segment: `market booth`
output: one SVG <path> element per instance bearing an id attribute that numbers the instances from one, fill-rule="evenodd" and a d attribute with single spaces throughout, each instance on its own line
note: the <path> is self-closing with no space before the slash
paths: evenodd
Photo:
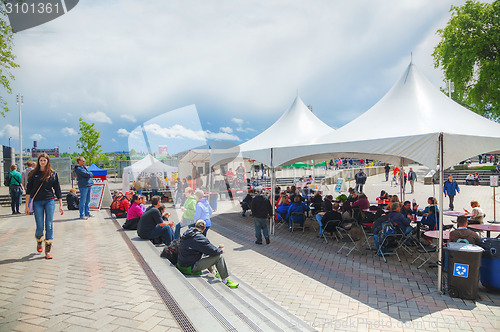
<path id="1" fill-rule="evenodd" d="M 102 180 L 103 181 L 107 180 L 107 170 L 103 170 L 93 163 L 93 164 L 88 167 L 88 170 L 93 173 L 93 178 L 98 178 Z"/>

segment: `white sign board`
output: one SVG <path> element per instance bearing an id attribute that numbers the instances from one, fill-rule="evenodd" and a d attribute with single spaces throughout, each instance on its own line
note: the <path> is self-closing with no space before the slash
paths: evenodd
<path id="1" fill-rule="evenodd" d="M 498 187 L 498 183 L 499 177 L 497 176 L 490 176 L 490 187 Z"/>

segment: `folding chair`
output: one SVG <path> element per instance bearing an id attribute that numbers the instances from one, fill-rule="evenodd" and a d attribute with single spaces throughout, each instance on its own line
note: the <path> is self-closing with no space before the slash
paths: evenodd
<path id="1" fill-rule="evenodd" d="M 344 248 L 350 249 L 348 250 L 350 251 L 346 254 L 346 258 L 353 250 L 357 249 L 356 250 L 360 251 L 357 245 L 358 245 L 359 238 L 353 237 L 350 235 L 349 231 L 342 227 L 338 226 L 337 225 L 336 229 L 339 235 L 340 236 L 339 241 L 343 243 L 339 250 L 337 251 L 337 255 Z M 349 248 L 349 244 L 351 244 L 354 246 L 350 247 Z"/>
<path id="2" fill-rule="evenodd" d="M 327 244 L 328 242 L 327 238 L 325 234 L 327 232 L 333 234 L 329 237 L 331 238 L 335 237 L 338 242 L 339 239 L 337 235 L 337 231 L 336 227 L 341 225 L 342 221 L 340 220 L 328 220 L 323 227 L 322 235 L 321 236 Z"/>
<path id="3" fill-rule="evenodd" d="M 373 250 L 372 249 L 371 245 L 368 239 L 369 237 L 373 237 L 373 235 L 371 231 L 374 223 L 372 222 L 361 222 L 357 225 L 359 225 L 361 229 L 364 236 L 364 238 L 369 250 Z"/>
<path id="4" fill-rule="evenodd" d="M 295 228 L 301 228 L 304 233 L 305 227 L 305 213 L 303 212 L 292 212 L 290 216 L 291 231 L 293 232 Z M 296 222 L 300 224 L 300 226 L 296 227 L 295 226 Z"/>
<path id="5" fill-rule="evenodd" d="M 403 238 L 403 234 L 399 233 L 395 233 L 397 234 L 393 234 L 385 235 L 382 242 L 379 247 L 377 254 L 381 256 L 384 260 L 384 262 L 388 262 L 387 261 L 385 256 L 392 255 L 396 255 L 398 259 L 399 262 L 401 262 L 398 252 L 400 242 Z M 383 249 L 387 249 L 391 244 L 394 244 L 392 250 L 394 251 L 390 252 L 384 252 L 385 250 Z"/>
<path id="6" fill-rule="evenodd" d="M 286 214 L 288 213 L 279 213 L 279 218 L 277 218 L 277 220 L 275 224 L 275 228 L 278 229 L 288 224 L 288 221 L 286 219 Z"/>

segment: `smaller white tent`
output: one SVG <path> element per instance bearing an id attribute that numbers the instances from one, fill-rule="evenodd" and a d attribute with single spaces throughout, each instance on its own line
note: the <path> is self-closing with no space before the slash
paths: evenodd
<path id="1" fill-rule="evenodd" d="M 122 189 L 124 192 L 129 190 L 130 181 L 134 181 L 139 180 L 143 182 L 148 180 L 154 177 L 158 177 L 163 181 L 166 176 L 169 180 L 173 178 L 173 173 L 178 173 L 178 168 L 171 166 L 165 164 L 148 154 L 148 155 L 139 161 L 135 163 L 130 166 L 124 168 L 123 172 L 122 181 Z"/>

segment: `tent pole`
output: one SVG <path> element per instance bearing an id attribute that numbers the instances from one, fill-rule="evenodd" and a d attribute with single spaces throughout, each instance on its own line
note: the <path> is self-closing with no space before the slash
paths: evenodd
<path id="1" fill-rule="evenodd" d="M 404 180 L 404 166 L 403 159 L 401 156 L 400 161 L 400 194 L 401 202 L 404 202 L 405 200 Z"/>
<path id="2" fill-rule="evenodd" d="M 444 163 L 443 159 L 444 155 L 443 148 L 443 133 L 440 133 L 439 138 L 439 191 L 439 232 L 438 255 L 438 293 L 443 295 L 442 282 L 442 264 L 443 262 L 442 257 L 443 235 L 443 211 L 444 203 L 443 201 L 444 197 L 443 192 L 444 170 Z"/>
<path id="3" fill-rule="evenodd" d="M 270 221 L 270 232 L 273 236 L 275 234 L 275 230 L 274 228 L 275 224 L 274 220 L 275 212 L 275 185 L 276 181 L 275 174 L 275 169 L 273 159 L 273 148 L 270 149 L 271 163 L 271 204 L 273 212 Z"/>

